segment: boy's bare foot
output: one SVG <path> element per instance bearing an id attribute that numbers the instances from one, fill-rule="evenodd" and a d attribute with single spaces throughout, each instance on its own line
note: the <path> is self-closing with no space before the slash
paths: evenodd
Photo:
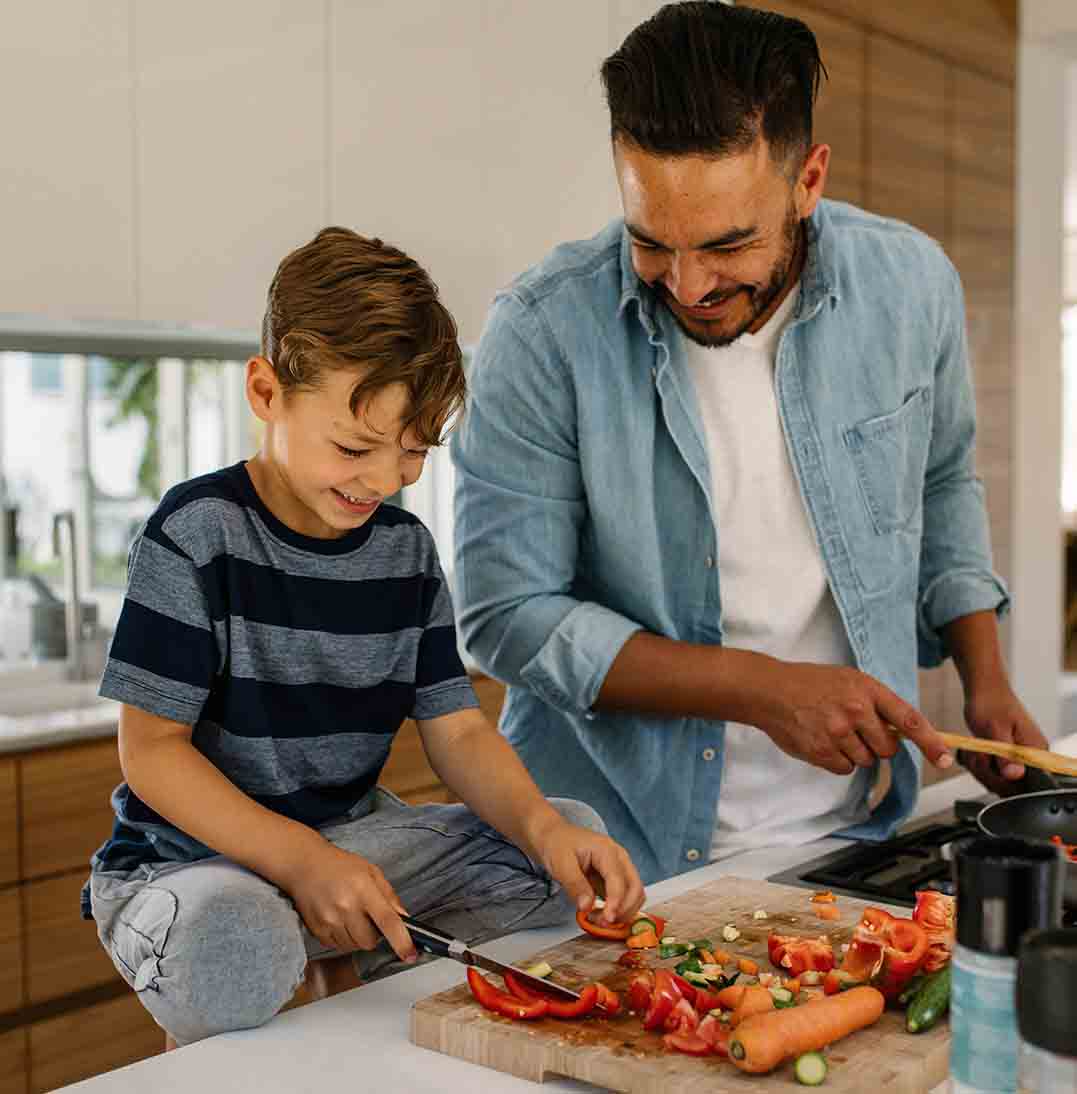
<path id="1" fill-rule="evenodd" d="M 362 982 L 355 972 L 351 957 L 348 955 L 309 962 L 306 969 L 305 980 L 308 993 L 312 1001 L 322 999 L 359 986 Z"/>

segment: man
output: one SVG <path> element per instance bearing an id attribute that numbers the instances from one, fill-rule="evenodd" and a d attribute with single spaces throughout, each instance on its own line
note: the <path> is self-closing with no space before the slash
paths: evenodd
<path id="1" fill-rule="evenodd" d="M 979 735 L 1043 746 L 1044 738 L 1010 689 L 995 623 L 1009 601 L 991 566 L 982 488 L 973 471 L 974 415 L 959 277 L 936 243 L 906 225 L 821 199 L 831 150 L 812 141 L 812 109 L 822 69 L 814 36 L 800 21 L 714 2 L 669 4 L 631 34 L 602 67 L 624 216 L 593 239 L 560 247 L 497 298 L 472 366 L 470 409 L 453 445 L 458 472 L 456 558 L 461 630 L 479 664 L 510 685 L 501 725 L 546 793 L 583 799 L 595 807 L 650 881 L 756 845 L 797 843 L 832 833 L 879 839 L 890 835 L 916 804 L 921 751 L 941 768 L 953 762 L 935 728 L 916 709 L 917 669 L 953 656 L 964 684 L 968 724 Z M 985 785 L 1000 790 L 1023 770 L 973 767 Z M 871 795 L 883 757 L 891 760 L 891 785 L 880 803 Z"/>

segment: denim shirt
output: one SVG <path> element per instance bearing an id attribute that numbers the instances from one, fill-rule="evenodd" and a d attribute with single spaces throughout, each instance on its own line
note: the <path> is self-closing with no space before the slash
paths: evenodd
<path id="1" fill-rule="evenodd" d="M 452 442 L 456 472 L 456 591 L 461 635 L 481 668 L 509 685 L 500 725 L 545 793 L 582 799 L 598 810 L 648 882 L 705 863 L 715 823 L 723 753 L 723 721 L 592 711 L 608 670 L 627 639 L 638 629 L 690 643 L 722 644 L 721 529 L 715 527 L 704 433 L 679 329 L 666 308 L 633 271 L 627 234 L 620 219 L 590 240 L 560 246 L 496 297 L 471 367 L 469 408 Z M 992 570 L 983 489 L 974 472 L 974 411 L 960 279 L 941 249 L 920 231 L 844 204 L 821 201 L 807 226 L 808 245 L 798 304 L 778 344 L 774 383 L 788 451 L 857 666 L 914 704 L 918 701 L 917 666 L 937 666 L 947 655 L 939 628 L 972 611 L 1007 609 L 1007 591 Z M 886 839 L 915 806 L 922 756 L 906 742 L 892 761 L 892 788 L 868 817 L 865 806 L 872 779 L 861 779 L 863 822 L 840 833 L 853 838 Z M 762 558 L 759 580 L 782 582 Z"/>

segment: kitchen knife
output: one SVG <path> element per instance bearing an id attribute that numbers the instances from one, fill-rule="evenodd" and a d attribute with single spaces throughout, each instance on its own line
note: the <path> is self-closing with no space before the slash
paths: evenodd
<path id="1" fill-rule="evenodd" d="M 466 944 L 408 916 L 401 916 L 417 948 L 438 956 L 447 957 L 470 966 L 474 966 L 502 976 L 510 972 L 523 986 L 567 1000 L 577 1001 L 580 994 L 550 980 L 532 975 L 513 966 L 504 964 L 471 949 Z"/>

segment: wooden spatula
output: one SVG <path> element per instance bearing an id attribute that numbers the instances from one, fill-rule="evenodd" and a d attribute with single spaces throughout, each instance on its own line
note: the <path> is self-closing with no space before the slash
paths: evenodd
<path id="1" fill-rule="evenodd" d="M 1077 777 L 1077 759 L 1066 757 L 1054 752 L 1042 749 L 970 736 L 941 732 L 940 735 L 951 749 L 988 754 L 1058 774 Z"/>

